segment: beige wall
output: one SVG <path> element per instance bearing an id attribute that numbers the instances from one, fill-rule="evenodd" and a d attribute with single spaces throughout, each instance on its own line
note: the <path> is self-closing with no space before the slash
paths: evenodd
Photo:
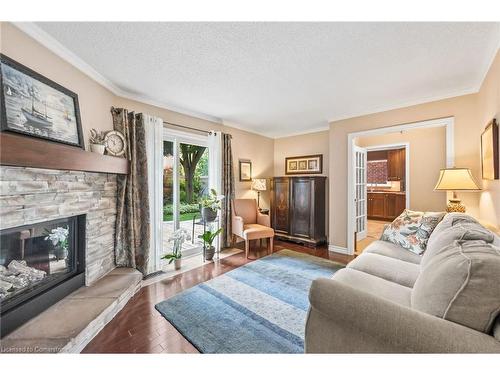
<path id="1" fill-rule="evenodd" d="M 274 176 L 281 176 L 285 175 L 285 158 L 288 157 L 317 154 L 323 154 L 323 175 L 328 176 L 329 170 L 329 144 L 328 131 L 322 131 L 320 132 L 312 133 L 275 139 L 274 146 Z"/>
<path id="2" fill-rule="evenodd" d="M 439 128 L 417 129 L 407 131 L 374 136 L 360 137 L 356 139 L 356 144 L 361 147 L 384 145 L 400 143 L 409 143 L 409 177 L 410 208 L 414 210 L 427 211 L 442 211 L 446 203 L 446 192 L 436 192 L 433 190 L 439 175 L 439 170 L 446 167 L 446 131 L 444 127 Z"/>
<path id="3" fill-rule="evenodd" d="M 88 139 L 90 129 L 94 128 L 105 131 L 112 130 L 110 108 L 114 99 L 114 94 L 62 59 L 9 23 L 1 22 L 0 26 L 1 34 L 0 51 L 4 54 L 61 85 L 78 94 L 85 145 L 89 150 Z"/>
<path id="4" fill-rule="evenodd" d="M 479 134 L 483 131 L 484 127 L 492 118 L 496 118 L 498 124 L 500 121 L 500 51 L 492 64 L 478 94 L 478 121 L 474 124 L 476 129 L 476 133 Z M 480 195 L 479 204 L 479 217 L 486 222 L 495 225 L 500 230 L 500 180 L 490 181 L 482 179 L 483 191 Z"/>
<path id="5" fill-rule="evenodd" d="M 335 180 L 343 183 L 330 183 L 330 222 L 329 231 L 331 244 L 342 247 L 347 245 L 347 223 L 346 219 L 347 207 L 347 168 L 347 134 L 353 132 L 453 116 L 455 123 L 454 141 L 455 151 L 455 166 L 471 168 L 473 174 L 476 179 L 483 182 L 484 191 L 480 193 L 465 193 L 460 195 L 470 214 L 497 227 L 500 225 L 499 182 L 489 183 L 481 180 L 480 169 L 480 134 L 485 125 L 493 116 L 498 116 L 500 109 L 499 98 L 499 86 L 500 54 L 497 55 L 479 93 L 452 98 L 343 120 L 335 121 L 330 123 L 330 176 L 335 176 Z"/>
<path id="6" fill-rule="evenodd" d="M 130 111 L 142 112 L 162 118 L 164 121 L 205 130 L 220 130 L 233 135 L 232 143 L 237 197 L 256 197 L 256 193 L 250 190 L 250 183 L 238 182 L 238 159 L 248 159 L 252 161 L 254 177 L 271 177 L 273 173 L 273 139 L 240 130 L 209 121 L 117 96 L 28 36 L 9 23 L 0 22 L 0 51 L 6 55 L 23 64 L 78 94 L 85 143 L 88 150 L 88 138 L 90 129 L 94 128 L 104 131 L 112 130 L 112 123 L 110 111 L 111 106 L 126 108 Z M 261 207 L 269 207 L 269 193 L 263 193 Z"/>

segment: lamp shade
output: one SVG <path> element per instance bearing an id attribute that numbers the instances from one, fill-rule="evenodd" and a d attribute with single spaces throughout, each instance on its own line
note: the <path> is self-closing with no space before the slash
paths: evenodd
<path id="1" fill-rule="evenodd" d="M 449 168 L 445 169 L 441 169 L 438 181 L 434 189 L 435 190 L 446 190 L 459 191 L 476 190 L 480 190 L 471 173 L 470 169 L 466 168 Z"/>
<path id="2" fill-rule="evenodd" d="M 253 179 L 252 182 L 251 186 L 252 190 L 260 191 L 264 191 L 267 190 L 267 184 L 266 179 Z"/>

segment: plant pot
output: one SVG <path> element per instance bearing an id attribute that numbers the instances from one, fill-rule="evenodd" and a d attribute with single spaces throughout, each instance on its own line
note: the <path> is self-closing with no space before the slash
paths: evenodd
<path id="1" fill-rule="evenodd" d="M 217 216 L 217 211 L 216 211 L 209 207 L 203 207 L 201 211 L 203 221 L 207 222 L 211 222 L 215 220 Z"/>
<path id="2" fill-rule="evenodd" d="M 211 247 L 207 247 L 205 251 L 205 260 L 209 261 L 212 260 L 215 254 L 215 247 L 213 246 L 209 246 Z"/>
<path id="3" fill-rule="evenodd" d="M 104 155 L 105 149 L 105 145 L 101 144 L 90 144 L 91 151 L 99 154 Z"/>
<path id="4" fill-rule="evenodd" d="M 174 262 L 174 266 L 175 270 L 179 270 L 181 267 L 181 259 L 175 259 Z"/>

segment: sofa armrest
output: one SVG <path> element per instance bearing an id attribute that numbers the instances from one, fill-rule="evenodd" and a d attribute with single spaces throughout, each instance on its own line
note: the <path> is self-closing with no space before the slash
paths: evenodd
<path id="1" fill-rule="evenodd" d="M 242 237 L 243 233 L 244 222 L 242 217 L 234 215 L 232 217 L 232 233 L 238 236 Z"/>
<path id="2" fill-rule="evenodd" d="M 257 214 L 257 224 L 259 224 L 267 227 L 271 227 L 270 220 L 270 216 L 268 215 L 263 214 L 259 212 Z"/>
<path id="3" fill-rule="evenodd" d="M 394 353 L 408 353 L 490 352 L 500 352 L 500 342 L 491 336 L 458 324 L 400 305 L 332 279 L 318 279 L 312 282 L 309 298 L 311 304 L 306 325 L 306 352 L 319 353 L 373 353 L 377 352 Z"/>

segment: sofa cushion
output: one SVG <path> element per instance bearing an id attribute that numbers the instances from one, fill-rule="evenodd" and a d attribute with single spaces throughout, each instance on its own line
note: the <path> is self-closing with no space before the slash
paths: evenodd
<path id="1" fill-rule="evenodd" d="M 421 272 L 412 290 L 411 304 L 413 308 L 486 333 L 490 333 L 493 324 L 500 310 L 500 248 L 494 246 L 483 241 L 454 241 L 431 258 Z"/>
<path id="2" fill-rule="evenodd" d="M 470 216 L 462 213 L 451 213 L 446 215 L 443 219 L 437 226 L 429 238 L 426 251 L 422 257 L 421 265 L 425 266 L 431 258 L 444 248 L 456 240 L 483 240 L 489 243 L 493 242 L 494 236 L 492 232 L 485 228 Z"/>
<path id="3" fill-rule="evenodd" d="M 390 225 L 386 227 L 381 237 L 381 240 L 393 243 L 418 255 L 422 254 L 426 249 L 427 242 L 434 229 L 444 216 L 445 212 L 427 212 L 413 211 L 405 209 L 402 214 L 397 217 Z"/>
<path id="4" fill-rule="evenodd" d="M 397 245 L 389 242 L 378 240 L 373 242 L 369 245 L 363 250 L 363 254 L 368 253 L 372 253 L 381 255 L 393 258 L 412 263 L 417 264 L 421 262 L 422 257 L 414 253 L 408 251 Z"/>
<path id="5" fill-rule="evenodd" d="M 376 296 L 407 307 L 410 307 L 411 289 L 407 287 L 386 280 L 354 269 L 345 268 L 336 272 L 332 278 L 333 279 L 339 281 L 359 290 L 372 294 Z"/>
<path id="6" fill-rule="evenodd" d="M 373 253 L 364 253 L 358 257 L 347 265 L 347 268 L 355 269 L 407 287 L 412 288 L 419 274 L 420 270 L 420 266 L 413 263 L 407 262 L 393 258 Z"/>

